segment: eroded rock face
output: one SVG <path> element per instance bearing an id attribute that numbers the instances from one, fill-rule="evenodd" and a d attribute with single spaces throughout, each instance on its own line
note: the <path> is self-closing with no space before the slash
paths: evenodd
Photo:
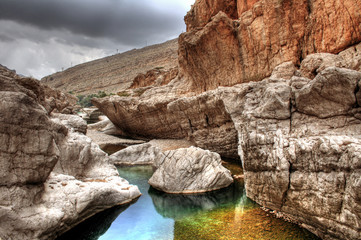
<path id="1" fill-rule="evenodd" d="M 270 75 L 274 68 L 281 63 L 288 61 L 298 64 L 309 54 L 325 52 L 330 53 L 338 53 L 350 46 L 361 41 L 361 18 L 359 14 L 361 7 L 357 0 L 350 0 L 344 1 L 334 0 L 320 1 L 316 0 L 308 1 L 280 1 L 276 0 L 240 1 L 236 4 L 225 1 L 212 2 L 199 0 L 195 4 L 187 16 L 188 32 L 181 35 L 179 39 L 179 55 L 180 75 L 188 79 L 192 84 L 194 91 L 200 92 L 216 88 L 220 86 L 226 86 L 253 81 L 259 81 Z M 225 10 L 226 6 L 234 10 Z M 357 63 L 351 63 L 356 67 Z M 234 11 L 238 12 L 235 17 Z M 218 4 L 222 2 L 225 6 Z M 351 52 L 347 54 L 355 54 Z"/>
<path id="2" fill-rule="evenodd" d="M 116 205 L 126 203 L 138 197 L 140 193 L 137 187 L 131 185 L 125 180 L 120 178 L 114 166 L 108 163 L 108 156 L 88 138 L 82 134 L 86 131 L 85 122 L 77 116 L 55 114 L 50 117 L 44 96 L 42 86 L 34 80 L 0 73 L 0 143 L 0 162 L 2 166 L 0 172 L 0 239 L 52 239 L 100 210 Z"/>
<path id="3" fill-rule="evenodd" d="M 360 168 L 361 160 L 359 156 L 361 135 L 360 126 L 361 122 L 352 112 L 358 112 L 360 107 L 356 103 L 357 85 L 361 80 L 360 72 L 339 68 L 326 66 L 313 80 L 297 76 L 288 79 L 275 79 L 269 78 L 257 83 L 242 84 L 231 88 L 222 88 L 224 103 L 233 120 L 238 131 L 239 145 L 239 152 L 243 163 L 247 196 L 264 206 L 280 211 L 301 222 L 303 226 L 325 239 L 360 239 L 360 233 L 361 219 L 358 212 L 360 202 L 358 197 L 359 183 L 354 181 L 357 175 L 359 179 L 361 173 Z M 312 89 L 305 98 L 299 99 L 301 93 L 307 89 Z M 320 91 L 316 90 L 321 84 L 327 82 L 326 86 Z M 343 105 L 328 107 L 333 104 L 341 104 L 340 98 L 344 100 Z M 312 112 L 304 109 L 318 108 Z M 321 91 L 330 91 L 322 95 Z"/>
<path id="4" fill-rule="evenodd" d="M 223 188 L 229 186 L 233 181 L 230 171 L 225 168 L 221 165 L 221 159 L 219 154 L 193 147 L 188 148 L 183 148 L 164 152 L 164 156 L 157 163 L 158 168 L 149 180 L 150 185 L 159 190 L 169 193 L 189 193 L 206 192 Z"/>
<path id="5" fill-rule="evenodd" d="M 139 98 L 127 98 L 116 96 L 112 96 L 107 98 L 93 99 L 93 103 L 103 112 L 108 116 L 110 120 L 126 134 L 129 136 L 146 138 L 151 139 L 182 139 L 186 138 L 197 146 L 201 148 L 209 149 L 218 153 L 225 157 L 236 159 L 238 158 L 237 149 L 237 134 L 230 116 L 226 111 L 224 104 L 220 98 L 214 95 L 209 93 L 193 97 L 178 97 L 174 95 L 164 97 L 146 93 Z"/>

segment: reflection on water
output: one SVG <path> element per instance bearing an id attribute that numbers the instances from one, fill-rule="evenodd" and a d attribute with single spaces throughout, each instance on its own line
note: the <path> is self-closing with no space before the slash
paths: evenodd
<path id="1" fill-rule="evenodd" d="M 166 218 L 171 218 L 177 220 L 190 216 L 194 215 L 200 212 L 208 211 L 222 207 L 232 206 L 239 203 L 241 201 L 243 207 L 254 207 L 257 205 L 246 197 L 243 191 L 243 186 L 241 186 L 239 182 L 235 182 L 235 183 L 228 187 L 223 189 L 206 193 L 196 194 L 168 194 L 157 190 L 151 187 L 148 192 L 152 199 L 154 204 L 155 208 L 159 214 Z M 245 199 L 242 202 L 241 199 Z"/>
<path id="2" fill-rule="evenodd" d="M 120 206 L 117 206 L 99 213 L 95 215 L 89 219 L 81 223 L 74 228 L 64 234 L 55 240 L 68 240 L 72 239 L 83 240 L 97 240 L 101 236 L 109 229 L 111 225 L 119 215 L 129 207 L 131 203 Z"/>
<path id="3" fill-rule="evenodd" d="M 138 166 L 134 167 L 124 167 L 118 168 L 119 174 L 133 184 L 138 185 L 142 194 L 138 201 L 130 206 L 116 218 L 109 229 L 98 239 L 103 240 L 139 240 L 162 240 L 175 239 L 179 240 L 198 239 L 292 239 L 298 240 L 305 239 L 319 239 L 312 234 L 295 225 L 275 218 L 260 209 L 258 205 L 246 197 L 243 181 L 237 181 L 228 188 L 208 193 L 183 195 L 168 194 L 155 190 L 148 185 L 148 180 L 151 176 L 153 171 L 151 166 Z M 232 172 L 236 171 L 237 175 L 241 173 L 240 167 L 236 163 L 225 164 Z M 66 239 L 97 239 L 96 237 L 88 238 L 63 238 Z M 109 227 L 109 223 L 104 222 L 104 229 Z M 87 232 L 86 228 L 75 231 Z M 116 210 L 108 210 L 111 212 Z"/>

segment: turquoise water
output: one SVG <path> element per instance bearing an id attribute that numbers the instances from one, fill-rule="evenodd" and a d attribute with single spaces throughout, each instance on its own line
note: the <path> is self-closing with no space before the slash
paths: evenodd
<path id="1" fill-rule="evenodd" d="M 155 190 L 148 185 L 148 179 L 153 175 L 152 166 L 138 166 L 136 167 L 126 167 L 118 168 L 121 177 L 138 186 L 143 195 L 134 203 L 129 205 L 110 209 L 93 217 L 76 227 L 59 239 L 110 240 L 144 240 L 195 239 L 308 239 L 318 239 L 316 236 L 294 224 L 288 223 L 270 216 L 260 209 L 258 205 L 246 197 L 243 181 L 237 181 L 228 188 L 204 194 L 180 195 L 168 194 Z M 233 172 L 240 168 L 237 164 L 227 164 Z"/>

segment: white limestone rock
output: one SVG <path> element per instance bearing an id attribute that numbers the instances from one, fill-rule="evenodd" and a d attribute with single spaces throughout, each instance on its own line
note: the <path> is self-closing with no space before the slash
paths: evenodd
<path id="1" fill-rule="evenodd" d="M 164 157 L 160 160 L 158 168 L 149 180 L 150 185 L 159 190 L 169 193 L 194 193 L 211 191 L 223 188 L 229 186 L 233 181 L 230 171 L 225 168 L 221 165 L 221 159 L 219 154 L 198 148 L 194 147 L 184 148 L 164 152 Z"/>
<path id="2" fill-rule="evenodd" d="M 86 131 L 86 126 L 83 120 L 76 116 L 52 114 L 52 119 L 44 105 L 43 86 L 36 80 L 14 76 L 8 77 L 0 66 L 0 210 L 0 239 L 12 240 L 21 239 L 54 239 L 78 223 L 100 211 L 113 206 L 130 202 L 140 196 L 138 187 L 130 185 L 127 181 L 119 177 L 117 170 L 109 161 L 108 156 L 95 144 L 89 138 L 82 134 Z"/>

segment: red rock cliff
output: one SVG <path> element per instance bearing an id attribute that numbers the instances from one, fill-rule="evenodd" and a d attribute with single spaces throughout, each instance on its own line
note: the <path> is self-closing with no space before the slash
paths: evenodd
<path id="1" fill-rule="evenodd" d="M 240 0 L 236 1 L 224 0 L 197 0 L 185 18 L 187 26 L 187 32 L 181 35 L 179 39 L 179 55 L 180 75 L 188 79 L 192 84 L 194 91 L 199 92 L 214 89 L 219 86 L 229 86 L 244 82 L 257 81 L 269 76 L 273 68 L 285 61 L 291 61 L 295 64 L 299 64 L 302 59 L 309 54 L 321 52 L 337 53 L 361 41 L 361 0 L 302 0 L 298 1 L 288 0 Z"/>

